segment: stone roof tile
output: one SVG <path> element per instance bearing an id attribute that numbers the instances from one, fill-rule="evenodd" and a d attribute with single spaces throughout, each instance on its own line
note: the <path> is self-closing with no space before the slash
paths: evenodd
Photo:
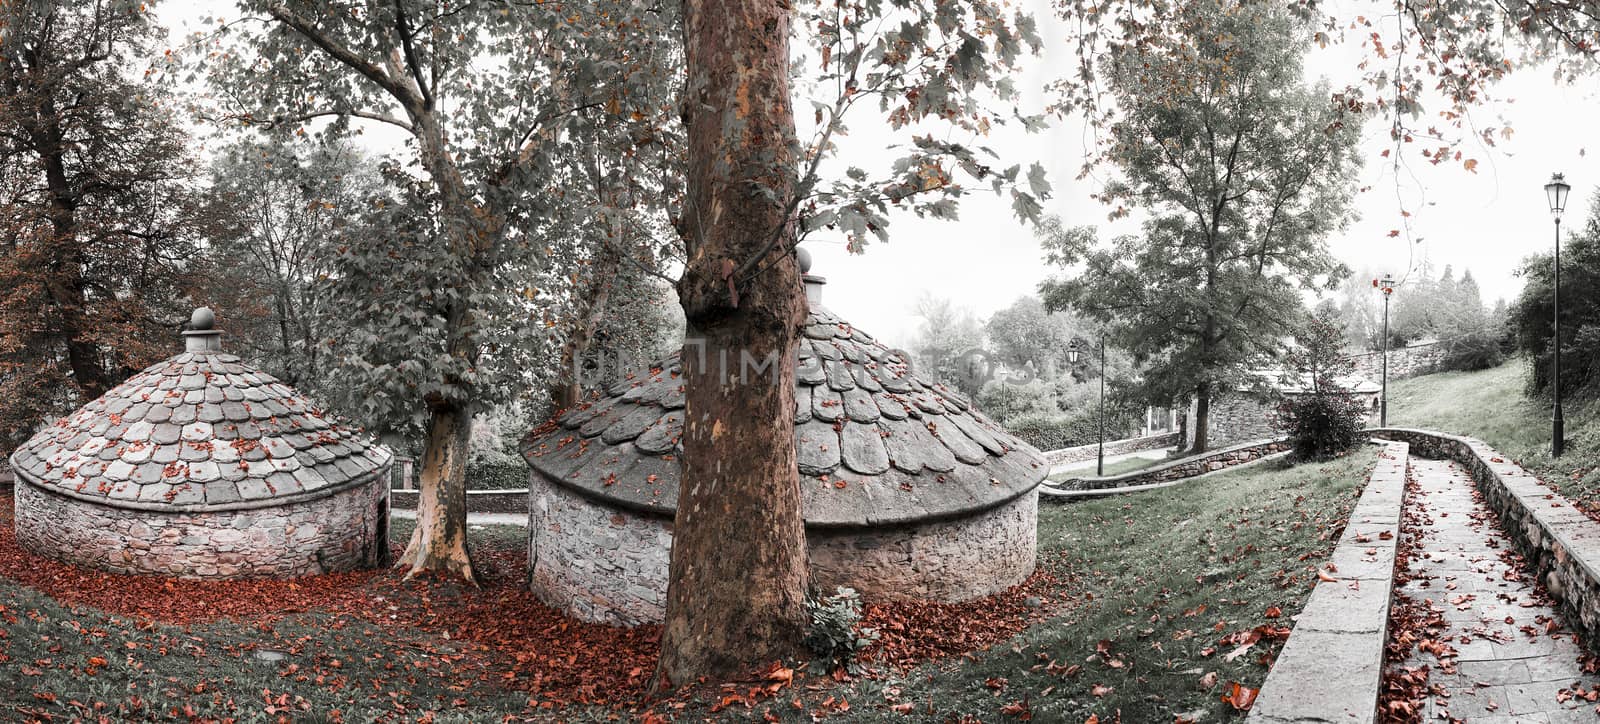
<path id="1" fill-rule="evenodd" d="M 637 404 L 624 416 L 619 418 L 604 430 L 600 438 L 607 444 L 614 445 L 633 440 L 661 417 L 663 409 L 647 404 Z"/>
<path id="2" fill-rule="evenodd" d="M 649 455 L 665 454 L 677 448 L 683 429 L 683 416 L 681 412 L 668 412 L 635 439 L 634 444 L 642 452 Z"/>
<path id="3" fill-rule="evenodd" d="M 841 432 L 841 451 L 844 464 L 855 472 L 867 475 L 877 475 L 888 471 L 890 467 L 890 460 L 880 433 L 880 429 L 873 425 L 852 424 L 844 426 Z"/>
<path id="4" fill-rule="evenodd" d="M 829 473 L 838 467 L 841 462 L 840 441 L 839 435 L 832 425 L 820 420 L 815 419 L 797 427 L 795 432 L 797 460 L 798 467 L 802 475 L 816 475 Z"/>

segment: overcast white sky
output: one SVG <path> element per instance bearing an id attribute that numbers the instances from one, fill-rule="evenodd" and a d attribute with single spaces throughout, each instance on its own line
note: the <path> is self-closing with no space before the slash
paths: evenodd
<path id="1" fill-rule="evenodd" d="M 1446 264 L 1475 274 L 1487 302 L 1516 296 L 1522 283 L 1512 274 L 1525 254 L 1550 248 L 1553 232 L 1542 187 L 1552 172 L 1563 171 L 1574 188 L 1567 221 L 1574 225 L 1585 215 L 1590 195 L 1600 186 L 1600 146 L 1584 154 L 1593 119 L 1600 118 L 1600 74 L 1572 86 L 1556 83 L 1547 68 L 1521 69 L 1497 90 L 1503 101 L 1480 110 L 1472 119 L 1480 125 L 1511 125 L 1515 133 L 1496 147 L 1465 151 L 1480 160 L 1475 175 L 1453 163 L 1435 167 L 1411 155 L 1398 177 L 1381 152 L 1391 144 L 1382 119 L 1368 124 L 1362 153 L 1367 160 L 1360 184 L 1372 189 L 1356 197 L 1361 219 L 1328 241 L 1334 253 L 1352 267 L 1402 275 L 1426 258 L 1439 270 Z M 906 345 L 919 324 L 911 306 L 923 291 L 947 297 L 982 318 L 1035 290 L 1039 281 L 1058 271 L 1045 268 L 1033 231 L 1012 218 L 1009 200 L 978 192 L 963 201 L 960 222 L 926 221 L 907 214 L 893 220 L 890 244 L 870 244 L 862 254 L 849 254 L 840 240 L 817 234 L 807 244 L 816 258 L 813 271 L 830 279 L 824 297 L 829 307 L 890 344 Z M 1037 136 L 1004 127 L 985 140 L 1010 163 L 1044 162 L 1056 191 L 1045 207 L 1072 225 L 1100 225 L 1102 238 L 1137 231 L 1136 221 L 1106 222 L 1106 210 L 1088 197 L 1099 183 L 1075 180 L 1085 142 L 1081 124 L 1068 120 Z M 1066 70 L 1066 51 L 1048 15 L 1048 0 L 1027 0 L 1037 11 L 1048 47 L 1017 81 L 1018 88 L 1037 88 Z M 886 147 L 895 140 L 880 126 L 858 117 L 842 146 L 852 163 L 882 168 L 895 157 Z M 1352 77 L 1359 50 L 1335 46 L 1308 55 L 1307 79 L 1326 76 L 1337 85 Z M 221 10 L 221 3 L 181 0 L 161 4 L 160 16 L 173 30 L 174 42 L 186 32 L 201 29 L 197 18 Z M 1346 17 L 1374 5 L 1361 0 L 1344 0 Z M 1399 239 L 1387 236 L 1391 229 L 1403 230 Z M 1402 218 L 1402 203 L 1414 216 Z"/>

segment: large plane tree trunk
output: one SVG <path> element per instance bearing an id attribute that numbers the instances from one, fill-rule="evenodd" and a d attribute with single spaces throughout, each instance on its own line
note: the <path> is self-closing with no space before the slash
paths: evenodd
<path id="1" fill-rule="evenodd" d="M 468 456 L 471 422 L 469 415 L 454 407 L 442 406 L 431 411 L 428 435 L 420 477 L 416 526 L 403 555 L 395 566 L 408 568 L 407 579 L 423 571 L 433 571 L 461 577 L 470 582 L 477 582 L 466 542 L 466 519 L 465 470 Z"/>
<path id="2" fill-rule="evenodd" d="M 408 567 L 407 579 L 422 571 L 459 575 L 472 585 L 478 585 L 467 543 L 466 478 L 474 403 L 470 393 L 459 393 L 454 397 L 428 399 L 430 421 L 420 477 L 416 529 L 397 566 Z M 417 139 L 420 155 L 438 187 L 443 206 L 455 222 L 444 238 L 452 257 L 463 262 L 469 273 L 478 277 L 462 285 L 467 288 L 481 288 L 482 280 L 494 271 L 489 258 L 496 237 L 503 229 L 504 218 L 475 200 L 447 148 L 443 123 L 432 106 L 426 106 L 409 110 L 418 130 Z M 446 352 L 454 359 L 470 367 L 478 343 L 473 316 L 465 301 L 449 302 L 444 310 L 448 337 Z M 461 379 L 448 379 L 453 386 L 470 389 Z"/>
<path id="3" fill-rule="evenodd" d="M 807 563 L 794 444 L 794 355 L 805 308 L 787 202 L 795 188 L 795 135 L 788 80 L 789 3 L 779 0 L 687 0 L 685 26 L 688 72 L 685 112 L 688 142 L 688 196 L 680 227 L 689 257 L 679 291 L 688 326 L 683 358 L 686 400 L 683 462 L 660 658 L 655 683 L 658 689 L 693 682 L 700 677 L 726 678 L 778 659 L 792 659 L 802 650 Z"/>

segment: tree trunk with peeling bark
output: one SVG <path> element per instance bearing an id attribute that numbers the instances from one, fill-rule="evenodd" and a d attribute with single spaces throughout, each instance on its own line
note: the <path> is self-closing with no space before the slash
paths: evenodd
<path id="1" fill-rule="evenodd" d="M 409 568 L 407 579 L 424 570 L 459 575 L 473 585 L 478 585 L 467 545 L 466 474 L 474 400 L 464 395 L 456 399 L 429 399 L 430 425 L 420 477 L 416 528 L 397 566 Z M 443 122 L 431 105 L 419 105 L 408 110 L 419 132 L 416 137 L 422 162 L 437 185 L 443 206 L 459 214 L 457 223 L 449 226 L 444 241 L 450 246 L 452 256 L 464 260 L 468 269 L 485 276 L 493 271 L 484 261 L 505 221 L 474 200 L 457 165 L 449 154 Z M 476 344 L 471 316 L 462 301 L 446 304 L 447 353 L 458 360 L 470 361 Z M 460 389 L 471 389 L 456 378 L 449 380 Z"/>
<path id="2" fill-rule="evenodd" d="M 794 445 L 794 353 L 806 310 L 786 204 L 795 187 L 795 138 L 788 77 L 789 5 L 779 0 L 689 1 L 685 3 L 688 80 L 684 110 L 689 142 L 687 202 L 680 225 L 689 260 L 678 290 L 688 323 L 683 358 L 686 400 L 683 462 L 656 689 L 691 683 L 700 677 L 723 678 L 800 654 L 805 627 L 806 549 Z M 747 278 L 738 273 L 748 262 L 754 267 Z"/>
<path id="3" fill-rule="evenodd" d="M 466 499 L 464 481 L 470 438 L 470 416 L 453 407 L 443 406 L 431 411 L 428 438 L 420 474 L 416 526 L 405 551 L 395 566 L 408 568 L 407 580 L 422 571 L 434 571 L 462 577 L 475 585 L 476 579 L 466 542 Z"/>

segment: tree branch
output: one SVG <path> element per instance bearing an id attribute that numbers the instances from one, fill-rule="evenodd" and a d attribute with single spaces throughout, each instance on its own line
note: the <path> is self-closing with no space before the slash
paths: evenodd
<path id="1" fill-rule="evenodd" d="M 386 73 L 378 66 L 362 58 L 352 50 L 338 43 L 307 20 L 300 17 L 282 5 L 269 6 L 268 11 L 275 19 L 294 30 L 338 61 L 350 67 L 382 88 L 408 107 L 422 106 L 422 100 Z"/>
<path id="2" fill-rule="evenodd" d="M 394 7 L 396 15 L 396 30 L 400 37 L 404 54 L 409 71 L 423 97 L 424 108 L 431 109 L 434 103 L 433 93 L 423 75 L 420 62 L 415 52 L 412 33 L 409 29 L 404 9 L 401 0 L 394 0 Z"/>

